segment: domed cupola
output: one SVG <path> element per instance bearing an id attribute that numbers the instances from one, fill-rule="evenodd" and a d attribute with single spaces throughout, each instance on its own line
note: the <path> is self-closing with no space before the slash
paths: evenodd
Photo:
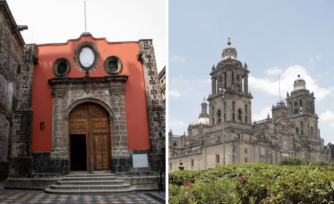
<path id="1" fill-rule="evenodd" d="M 228 38 L 229 40 L 227 44 L 228 44 L 228 46 L 224 48 L 222 55 L 223 60 L 229 59 L 233 59 L 237 60 L 237 52 L 234 46 L 231 45 L 230 38 Z"/>
<path id="2" fill-rule="evenodd" d="M 298 77 L 294 82 L 294 91 L 304 89 L 306 89 L 306 84 L 304 79 L 299 77 L 301 76 L 299 74 Z"/>
<path id="3" fill-rule="evenodd" d="M 198 119 L 195 120 L 191 125 L 193 126 L 202 124 L 203 125 L 209 125 L 209 114 L 207 112 L 207 105 L 208 105 L 204 97 L 204 100 L 201 105 L 202 107 L 202 111 Z"/>

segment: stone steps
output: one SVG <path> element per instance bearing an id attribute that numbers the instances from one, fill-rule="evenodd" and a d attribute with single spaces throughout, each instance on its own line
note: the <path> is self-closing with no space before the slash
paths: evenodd
<path id="1" fill-rule="evenodd" d="M 111 185 L 116 184 L 114 185 L 121 184 L 123 183 L 123 180 L 114 180 L 104 181 L 98 180 L 100 181 L 89 180 L 91 181 L 59 181 L 58 180 L 57 185 Z"/>
<path id="2" fill-rule="evenodd" d="M 126 195 L 135 194 L 137 189 L 136 187 L 132 187 L 128 184 L 123 183 L 123 180 L 117 180 L 117 176 L 108 172 L 109 173 L 89 174 L 69 174 L 62 178 L 62 180 L 58 181 L 56 185 L 52 185 L 48 188 L 44 189 L 46 193 L 57 194 L 80 194 L 109 195 L 118 195 L 122 196 Z"/>
<path id="3" fill-rule="evenodd" d="M 126 189 L 131 186 L 129 185 L 131 184 L 119 184 L 117 185 L 51 185 L 51 189 L 58 190 L 90 190 L 88 189 L 97 190 L 104 190 L 113 189 L 111 190 L 118 189 Z"/>

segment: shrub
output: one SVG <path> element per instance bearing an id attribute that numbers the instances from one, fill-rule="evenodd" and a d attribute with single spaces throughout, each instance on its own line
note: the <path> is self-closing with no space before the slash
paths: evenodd
<path id="1" fill-rule="evenodd" d="M 288 166 L 297 165 L 297 166 L 309 164 L 311 162 L 308 162 L 299 157 L 286 157 L 282 159 L 281 159 L 279 163 L 280 166 Z"/>
<path id="2" fill-rule="evenodd" d="M 264 163 L 238 164 L 234 164 L 226 166 L 220 166 L 210 169 L 195 171 L 183 171 L 173 172 L 169 174 L 170 184 L 170 191 L 169 199 L 171 203 L 225 203 L 223 202 L 248 204 L 259 203 L 333 203 L 334 197 L 334 166 L 330 163 L 323 162 L 322 167 L 320 162 L 310 162 L 303 160 L 310 165 L 277 166 Z M 299 158 L 287 161 L 301 161 Z"/>

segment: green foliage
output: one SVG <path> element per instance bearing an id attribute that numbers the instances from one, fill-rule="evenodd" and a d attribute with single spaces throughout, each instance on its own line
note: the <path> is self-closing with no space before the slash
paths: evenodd
<path id="1" fill-rule="evenodd" d="M 320 162 L 309 162 L 298 158 L 294 158 L 283 162 L 282 166 L 277 166 L 263 163 L 241 164 L 234 164 L 226 166 L 220 166 L 210 169 L 195 171 L 180 171 L 169 173 L 170 189 L 169 199 L 170 203 L 241 203 L 245 204 L 260 203 L 334 203 L 334 164 L 323 162 L 322 167 Z M 293 164 L 300 163 L 304 162 L 300 165 L 286 165 Z"/>
<path id="2" fill-rule="evenodd" d="M 281 159 L 279 163 L 280 166 L 285 166 L 283 165 L 288 166 L 297 165 L 297 166 L 309 164 L 309 163 L 302 159 L 303 158 L 297 157 L 286 157 L 282 159 Z"/>
<path id="3" fill-rule="evenodd" d="M 215 203 L 224 204 L 240 204 L 240 199 L 236 191 L 236 182 L 231 180 L 227 178 L 222 178 L 208 183 L 204 182 L 199 182 L 193 185 L 189 185 L 189 182 L 184 185 L 186 186 L 180 186 L 172 184 L 169 184 L 169 202 L 175 204 L 182 203 L 191 203 L 202 204 L 206 203 L 211 204 Z"/>
<path id="4" fill-rule="evenodd" d="M 282 159 L 281 159 L 279 163 L 280 166 L 294 166 L 294 165 L 298 166 L 303 165 L 307 165 L 311 164 L 311 166 L 329 166 L 334 167 L 334 163 L 330 163 L 326 161 L 322 162 L 314 162 L 309 160 L 305 160 L 299 157 L 286 157 Z"/>

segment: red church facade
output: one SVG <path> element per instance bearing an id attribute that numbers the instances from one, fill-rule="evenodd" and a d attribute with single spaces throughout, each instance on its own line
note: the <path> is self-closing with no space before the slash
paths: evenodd
<path id="1" fill-rule="evenodd" d="M 89 33 L 84 33 L 77 39 L 69 40 L 65 43 L 34 45 L 36 44 L 25 45 L 22 56 L 21 71 L 18 77 L 17 102 L 17 107 L 14 111 L 10 150 L 9 178 L 6 182 L 6 187 L 17 188 L 44 188 L 72 171 L 86 171 L 90 173 L 97 171 L 107 170 L 119 176 L 141 176 L 140 171 L 145 171 L 147 175 L 152 175 L 161 170 L 164 162 L 165 148 L 165 107 L 162 99 L 152 40 L 143 40 L 128 42 L 109 42 L 104 38 L 95 38 Z"/>

